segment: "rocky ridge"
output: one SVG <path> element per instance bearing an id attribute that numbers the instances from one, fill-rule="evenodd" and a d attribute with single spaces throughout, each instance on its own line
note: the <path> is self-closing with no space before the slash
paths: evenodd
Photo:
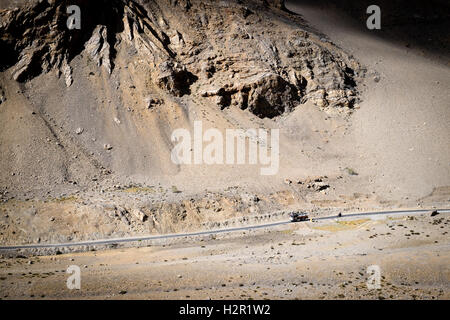
<path id="1" fill-rule="evenodd" d="M 271 8 L 265 1 L 171 1 L 167 0 L 137 1 L 76 1 L 56 0 L 52 1 L 31 1 L 22 7 L 0 11 L 0 48 L 6 53 L 0 69 L 9 71 L 14 80 L 24 82 L 40 74 L 54 71 L 59 76 L 63 76 L 67 87 L 73 84 L 71 62 L 74 57 L 86 52 L 94 62 L 109 74 L 114 71 L 115 54 L 121 46 L 127 47 L 131 55 L 139 55 L 149 71 L 147 85 L 176 97 L 191 95 L 208 99 L 222 109 L 234 105 L 247 109 L 260 118 L 273 118 L 294 109 L 297 104 L 311 101 L 320 107 L 352 108 L 358 99 L 356 85 L 362 71 L 358 63 L 326 40 L 301 28 L 301 18 L 283 10 Z M 79 5 L 82 13 L 80 30 L 69 30 L 66 25 L 67 19 L 66 7 L 74 4 Z M 269 3 L 277 8 L 283 8 L 282 2 Z"/>

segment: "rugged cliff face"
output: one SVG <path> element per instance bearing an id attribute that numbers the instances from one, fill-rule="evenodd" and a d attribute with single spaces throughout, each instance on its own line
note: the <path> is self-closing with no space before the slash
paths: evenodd
<path id="1" fill-rule="evenodd" d="M 298 18 L 281 11 L 270 11 L 265 2 L 249 1 L 244 5 L 242 1 L 120 1 L 71 1 L 58 0 L 32 2 L 21 8 L 3 11 L 1 15 L 1 47 L 6 57 L 1 66 L 3 70 L 12 67 L 11 72 L 13 79 L 21 82 L 52 70 L 62 74 L 68 87 L 72 84 L 70 61 L 84 50 L 100 66 L 110 74 L 114 68 L 116 52 L 119 46 L 125 46 L 141 57 L 148 70 L 148 77 L 152 85 L 175 96 L 187 94 L 199 94 L 205 97 L 214 97 L 219 107 L 223 108 L 236 104 L 260 117 L 274 117 L 293 109 L 296 103 L 313 100 L 318 106 L 351 107 L 356 99 L 355 80 L 358 65 L 346 56 L 330 51 L 331 44 L 287 23 L 286 18 L 298 22 Z M 69 30 L 66 25 L 68 17 L 66 7 L 76 3 L 81 9 L 81 30 Z M 282 1 L 272 2 L 271 6 L 282 7 Z M 196 82 L 198 89 L 191 93 L 190 86 Z"/>

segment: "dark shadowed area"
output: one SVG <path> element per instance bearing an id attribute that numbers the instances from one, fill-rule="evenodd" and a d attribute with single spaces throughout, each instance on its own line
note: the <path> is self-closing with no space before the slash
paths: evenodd
<path id="1" fill-rule="evenodd" d="M 410 1 L 406 0 L 363 0 L 359 1 L 345 0 L 294 0 L 285 2 L 295 4 L 299 4 L 318 8 L 324 12 L 335 12 L 341 14 L 342 19 L 356 20 L 360 22 L 360 29 L 373 36 L 377 36 L 403 45 L 408 48 L 420 50 L 433 54 L 435 57 L 449 62 L 450 52 L 450 2 L 446 0 L 432 0 L 428 1 L 414 0 Z M 368 30 L 365 23 L 369 15 L 365 12 L 370 5 L 378 5 L 381 10 L 381 30 Z"/>

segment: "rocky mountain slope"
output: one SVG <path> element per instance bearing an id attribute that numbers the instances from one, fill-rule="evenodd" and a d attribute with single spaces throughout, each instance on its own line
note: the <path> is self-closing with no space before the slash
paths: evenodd
<path id="1" fill-rule="evenodd" d="M 0 68 L 0 239 L 3 244 L 82 240 L 142 234 L 188 231 L 284 219 L 289 210 L 306 210 L 313 216 L 326 214 L 332 208 L 341 212 L 448 204 L 448 181 L 446 120 L 448 115 L 442 91 L 448 81 L 448 70 L 424 57 L 413 55 L 406 46 L 396 46 L 367 31 L 365 24 L 355 21 L 361 32 L 344 24 L 340 15 L 323 20 L 323 12 L 294 7 L 296 14 L 285 8 L 282 1 L 171 1 L 167 0 L 139 1 L 0 1 L 0 46 L 3 57 Z M 194 121 L 201 121 L 204 130 L 214 128 L 224 134 L 226 129 L 280 129 L 279 170 L 274 176 L 261 176 L 259 164 L 177 164 L 171 161 L 172 133 L 180 127 L 194 133 Z M 69 29 L 67 7 L 75 4 L 81 8 L 81 29 Z M 315 22 L 312 28 L 302 15 Z M 318 29 L 339 43 L 339 47 Z"/>
<path id="2" fill-rule="evenodd" d="M 200 112 L 199 106 L 208 106 L 214 111 L 237 107 L 260 119 L 273 119 L 290 112 L 298 105 L 310 102 L 325 109 L 351 109 L 357 101 L 356 83 L 362 72 L 357 62 L 321 36 L 311 31 L 300 17 L 276 8 L 281 6 L 275 1 L 270 5 L 263 1 L 112 1 L 57 1 L 32 1 L 1 11 L 0 46 L 3 53 L 1 84 L 6 102 L 2 104 L 1 162 L 1 186 L 13 189 L 25 190 L 49 184 L 89 183 L 92 177 L 101 180 L 105 174 L 115 173 L 127 176 L 151 177 L 176 173 L 180 169 L 170 163 L 171 133 L 176 127 L 189 127 Z M 68 29 L 66 7 L 76 3 L 81 9 L 81 29 Z M 21 136 L 21 142 L 16 145 L 14 136 Z M 220 122 L 226 121 L 219 111 Z M 17 118 L 11 115 L 23 111 Z M 27 140 L 31 145 L 22 145 Z"/>
<path id="3" fill-rule="evenodd" d="M 150 70 L 148 76 L 154 86 L 174 96 L 190 93 L 189 86 L 199 79 L 200 86 L 212 84 L 217 90 L 204 90 L 203 95 L 216 96 L 220 107 L 226 107 L 230 103 L 235 103 L 261 117 L 273 117 L 291 109 L 294 102 L 312 100 L 322 106 L 344 106 L 351 107 L 355 99 L 354 81 L 356 62 L 330 52 L 322 42 L 310 38 L 308 32 L 292 28 L 275 28 L 273 14 L 256 2 L 249 7 L 233 2 L 184 2 L 145 1 L 141 4 L 131 1 L 113 1 L 112 5 L 104 1 L 79 3 L 83 13 L 83 26 L 81 30 L 69 30 L 66 25 L 67 17 L 65 10 L 70 4 L 66 1 L 28 3 L 24 9 L 2 11 L 2 50 L 8 54 L 1 68 L 13 67 L 11 71 L 13 79 L 21 82 L 54 69 L 62 73 L 68 86 L 72 85 L 70 61 L 82 51 L 87 52 L 96 63 L 110 73 L 115 64 L 116 46 L 125 46 L 143 58 L 145 66 Z M 279 12 L 279 19 L 289 16 Z"/>

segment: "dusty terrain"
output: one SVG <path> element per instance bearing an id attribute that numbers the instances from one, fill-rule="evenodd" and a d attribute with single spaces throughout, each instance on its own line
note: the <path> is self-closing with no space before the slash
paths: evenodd
<path id="1" fill-rule="evenodd" d="M 330 7 L 327 2 L 287 1 L 286 10 L 280 9 L 279 1 L 115 1 L 105 10 L 100 2 L 78 1 L 83 13 L 81 31 L 66 29 L 65 0 L 50 1 L 0 1 L 0 47 L 5 54 L 0 66 L 0 245 L 64 242 L 202 230 L 282 220 L 292 210 L 306 210 L 311 217 L 350 212 L 403 208 L 450 208 L 450 133 L 448 32 L 433 32 L 445 25 L 447 10 L 432 10 L 433 19 L 421 16 L 393 24 L 399 12 L 389 10 L 381 32 L 367 30 L 360 14 L 357 7 Z M 448 217 L 443 214 L 437 217 L 422 216 L 371 221 L 295 224 L 274 229 L 200 239 L 153 244 L 149 247 L 30 258 L 3 258 L 1 266 L 1 298 L 208 298 L 398 298 L 449 299 L 449 278 Z M 169 158 L 174 145 L 170 135 L 177 127 L 192 130 L 194 121 L 200 120 L 205 128 L 255 128 L 280 128 L 280 169 L 275 176 L 261 176 L 258 165 L 175 165 Z M 67 291 L 64 271 L 70 263 L 83 266 L 83 290 Z M 381 292 L 365 289 L 366 267 L 378 263 L 384 277 Z M 419 20 L 434 26 L 419 36 L 409 27 Z"/>
<path id="2" fill-rule="evenodd" d="M 269 229 L 166 241 L 157 241 L 145 247 L 27 258 L 0 259 L 0 290 L 2 299 L 149 299 L 420 299 L 450 299 L 450 277 L 448 236 L 450 219 L 448 213 L 431 217 L 428 213 L 414 216 L 373 216 L 355 219 L 341 218 L 329 221 L 294 223 Z M 81 267 L 81 289 L 67 290 L 66 281 L 69 276 L 65 271 L 71 264 Z M 381 285 L 380 289 L 369 289 L 367 268 L 373 265 L 380 266 Z"/>

